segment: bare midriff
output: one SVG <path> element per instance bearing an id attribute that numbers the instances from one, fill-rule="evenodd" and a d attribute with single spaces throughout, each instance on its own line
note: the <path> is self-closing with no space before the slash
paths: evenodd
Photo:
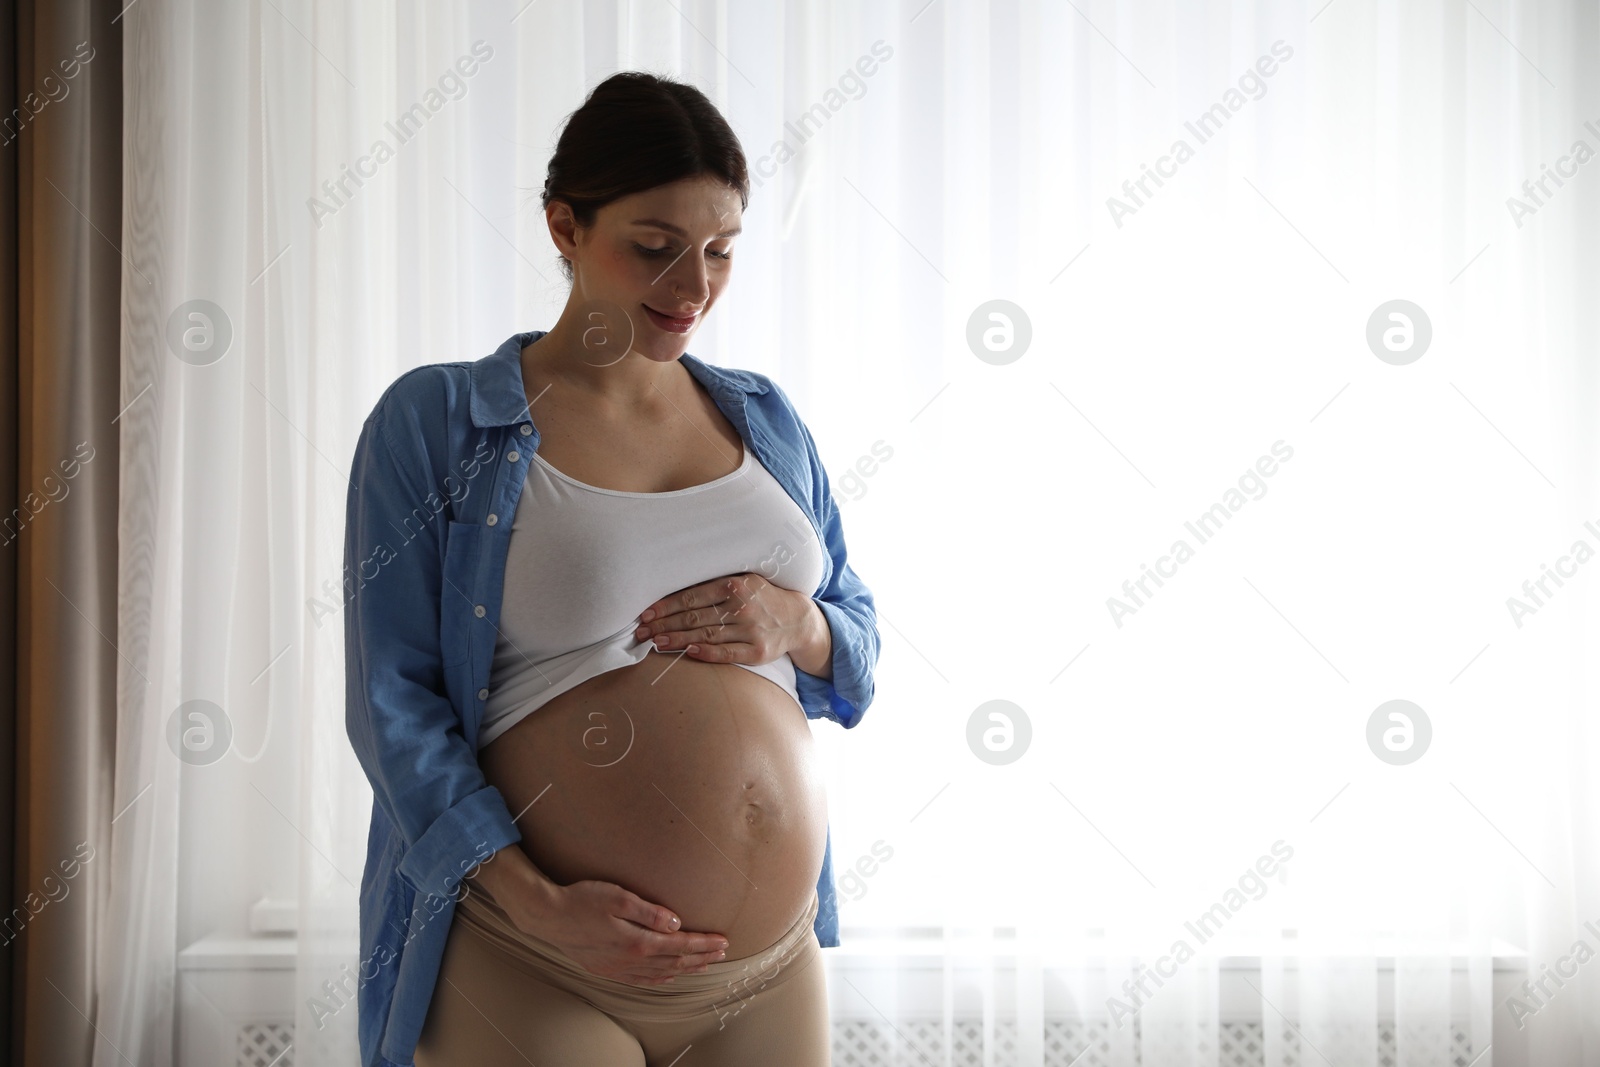
<path id="1" fill-rule="evenodd" d="M 535 865 L 559 885 L 589 879 L 613 882 L 679 915 L 682 930 L 723 934 L 729 960 L 756 954 L 776 942 L 803 914 L 819 879 L 827 830 L 826 793 L 816 764 L 809 724 L 794 698 L 770 680 L 733 663 L 710 663 L 652 649 L 641 662 L 599 675 L 552 699 L 478 752 L 486 779 L 502 793 L 523 836 L 521 845 Z"/>

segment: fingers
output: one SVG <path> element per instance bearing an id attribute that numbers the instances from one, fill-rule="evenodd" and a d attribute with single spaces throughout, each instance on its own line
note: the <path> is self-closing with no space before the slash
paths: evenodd
<path id="1" fill-rule="evenodd" d="M 671 934 L 652 933 L 642 934 L 643 955 L 655 960 L 672 961 L 693 957 L 703 958 L 707 962 L 717 962 L 716 957 L 725 953 L 727 946 L 726 938 L 716 934 L 682 932 Z"/>
<path id="2" fill-rule="evenodd" d="M 631 893 L 626 893 L 621 906 L 615 914 L 646 928 L 652 933 L 645 936 L 647 954 L 679 956 L 687 954 L 713 955 L 727 948 L 728 941 L 721 934 L 682 931 L 680 918 L 668 908 L 650 903 Z"/>
<path id="3" fill-rule="evenodd" d="M 713 579 L 678 591 L 649 605 L 642 614 L 642 620 L 647 622 L 674 614 L 684 609 L 703 606 L 725 599 L 721 580 Z"/>
<path id="4" fill-rule="evenodd" d="M 622 895 L 612 913 L 645 929 L 636 932 L 636 954 L 644 958 L 614 978 L 638 984 L 663 984 L 679 973 L 703 973 L 710 964 L 726 958 L 727 939 L 718 933 L 681 931 L 681 920 L 671 909 L 651 903 L 619 886 Z"/>
<path id="5" fill-rule="evenodd" d="M 704 973 L 708 970 L 711 963 L 720 962 L 724 952 L 690 954 L 682 956 L 656 957 L 663 961 L 664 970 L 655 970 L 649 971 L 635 970 L 616 976 L 620 980 L 643 985 L 657 985 L 669 982 L 679 974 L 691 974 Z"/>
<path id="6" fill-rule="evenodd" d="M 721 935 L 681 932 L 671 934 L 647 933 L 642 935 L 642 953 L 646 958 L 634 972 L 653 978 L 664 974 L 668 976 L 679 973 L 703 973 L 711 963 L 720 962 L 726 958 L 727 941 Z"/>
<path id="7" fill-rule="evenodd" d="M 667 934 L 677 931 L 681 923 L 680 919 L 667 908 L 649 903 L 636 895 L 628 893 L 618 916 L 660 933 Z"/>
<path id="8" fill-rule="evenodd" d="M 670 953 L 657 954 L 627 970 L 610 976 L 617 980 L 640 985 L 658 985 L 670 982 L 679 974 L 690 974 L 705 973 L 712 963 L 721 962 L 725 957 L 725 951 L 717 950 L 708 952 L 693 952 L 684 954 Z"/>

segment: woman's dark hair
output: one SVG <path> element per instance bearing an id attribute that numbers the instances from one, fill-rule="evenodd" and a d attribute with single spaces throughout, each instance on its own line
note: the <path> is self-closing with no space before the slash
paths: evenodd
<path id="1" fill-rule="evenodd" d="M 540 206 L 559 199 L 569 205 L 579 226 L 593 226 L 598 209 L 619 198 L 682 179 L 704 175 L 720 178 L 739 193 L 742 210 L 748 206 L 749 188 L 746 160 L 737 137 L 712 102 L 696 87 L 642 72 L 626 71 L 612 75 L 593 89 L 583 105 L 569 115 L 548 166 Z M 562 255 L 560 267 L 570 283 L 573 278 L 571 264 Z"/>

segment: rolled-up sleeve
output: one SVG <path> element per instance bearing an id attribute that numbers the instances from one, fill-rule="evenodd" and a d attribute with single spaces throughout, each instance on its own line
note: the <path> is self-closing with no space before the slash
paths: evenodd
<path id="1" fill-rule="evenodd" d="M 447 695 L 440 635 L 440 594 L 443 582 L 442 523 L 420 448 L 397 448 L 386 434 L 382 401 L 361 431 L 352 464 L 345 536 L 346 725 L 348 736 L 379 803 L 405 842 L 398 870 L 419 891 L 436 896 L 451 895 L 475 861 L 522 838 L 499 791 L 488 784 L 463 733 L 460 715 Z"/>
<path id="2" fill-rule="evenodd" d="M 796 668 L 796 688 L 807 717 L 832 719 L 847 729 L 856 726 L 874 698 L 874 672 L 879 657 L 880 641 L 873 594 L 850 566 L 841 517 L 812 434 L 783 390 L 768 379 L 791 412 L 805 447 L 825 550 L 832 559 L 831 575 L 823 589 L 813 597 L 830 626 L 832 679 L 825 679 Z"/>

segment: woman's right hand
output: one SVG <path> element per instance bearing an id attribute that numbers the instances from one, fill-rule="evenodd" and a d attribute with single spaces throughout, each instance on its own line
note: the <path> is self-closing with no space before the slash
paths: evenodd
<path id="1" fill-rule="evenodd" d="M 656 985 L 671 982 L 676 974 L 705 972 L 709 964 L 724 959 L 728 941 L 721 934 L 679 931 L 679 920 L 669 909 L 646 901 L 618 884 L 597 880 L 583 880 L 565 886 L 553 885 L 553 900 L 533 913 L 520 915 L 508 907 L 507 912 L 518 927 L 555 945 L 591 973 L 631 984 Z"/>

